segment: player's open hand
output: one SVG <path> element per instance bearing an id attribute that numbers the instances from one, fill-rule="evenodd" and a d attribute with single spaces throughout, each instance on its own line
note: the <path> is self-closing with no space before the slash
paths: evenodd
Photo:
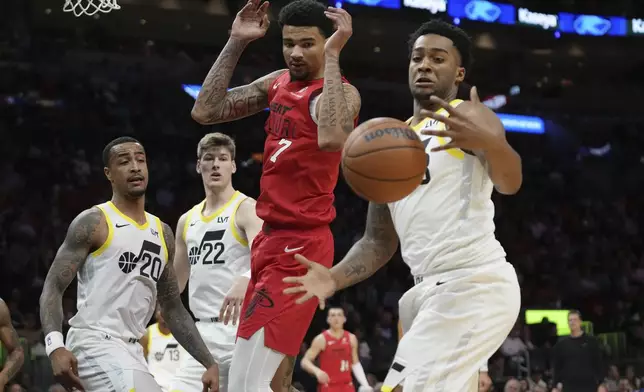
<path id="1" fill-rule="evenodd" d="M 434 95 L 429 99 L 449 113 L 449 117 L 435 113 L 428 113 L 427 116 L 446 124 L 446 130 L 423 130 L 421 134 L 451 138 L 450 142 L 432 149 L 432 151 L 441 151 L 455 148 L 486 151 L 498 148 L 501 143 L 506 143 L 504 127 L 498 117 L 480 101 L 476 87 L 472 87 L 470 94 L 470 101 L 464 102 L 456 108 Z"/>
<path id="2" fill-rule="evenodd" d="M 231 320 L 233 325 L 237 323 L 243 303 L 249 280 L 246 276 L 238 276 L 235 280 L 231 288 L 226 295 L 224 301 L 220 310 L 219 319 L 223 321 L 224 325 L 228 325 Z"/>
<path id="3" fill-rule="evenodd" d="M 336 283 L 331 274 L 329 269 L 316 262 L 310 260 L 299 254 L 295 254 L 295 259 L 307 267 L 308 271 L 305 275 L 296 277 L 287 277 L 282 280 L 286 283 L 295 285 L 292 287 L 286 288 L 283 292 L 286 294 L 306 293 L 296 300 L 296 304 L 301 304 L 316 296 L 318 298 L 320 310 L 325 308 L 325 299 L 333 295 L 336 289 Z"/>
<path id="4" fill-rule="evenodd" d="M 267 10 L 268 12 L 269 2 L 260 0 L 249 0 L 246 4 L 237 14 L 231 29 L 231 37 L 249 42 L 255 40 L 264 36 L 270 25 Z"/>
<path id="5" fill-rule="evenodd" d="M 53 374 L 56 379 L 66 390 L 71 391 L 75 389 L 79 391 L 85 391 L 78 374 L 78 362 L 74 355 L 70 351 L 63 347 L 61 347 L 53 351 L 50 356 Z"/>
<path id="6" fill-rule="evenodd" d="M 208 368 L 202 376 L 203 392 L 219 392 L 219 371 L 218 366 L 219 365 L 215 364 Z"/>
<path id="7" fill-rule="evenodd" d="M 327 40 L 325 44 L 325 53 L 338 56 L 345 45 L 348 41 L 352 34 L 352 20 L 351 16 L 348 12 L 341 8 L 328 7 L 325 13 L 326 17 L 332 20 L 336 29 L 334 33 Z"/>
<path id="8" fill-rule="evenodd" d="M 315 376 L 319 384 L 325 385 L 325 386 L 329 384 L 330 380 L 330 379 L 327 373 L 320 369 L 315 373 Z"/>

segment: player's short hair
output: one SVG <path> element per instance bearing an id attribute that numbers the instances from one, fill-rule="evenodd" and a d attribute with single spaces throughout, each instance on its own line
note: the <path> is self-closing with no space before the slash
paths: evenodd
<path id="1" fill-rule="evenodd" d="M 102 158 L 104 166 L 108 167 L 111 156 L 111 152 L 112 148 L 118 145 L 126 143 L 137 143 L 142 145 L 138 140 L 132 137 L 127 136 L 123 136 L 115 139 L 109 142 L 104 148 L 102 154 Z"/>
<path id="2" fill-rule="evenodd" d="M 338 310 L 342 311 L 343 314 L 346 315 L 346 312 L 343 307 L 339 306 L 332 306 L 328 308 L 328 310 L 327 314 L 331 314 L 329 313 L 333 310 Z"/>
<path id="3" fill-rule="evenodd" d="M 435 34 L 450 39 L 458 51 L 461 57 L 461 66 L 468 70 L 470 69 L 473 58 L 472 53 L 472 41 L 468 34 L 462 29 L 454 25 L 439 19 L 433 19 L 422 24 L 415 32 L 411 34 L 408 43 L 409 49 L 409 53 L 411 56 L 415 42 L 419 37 L 430 34 Z"/>
<path id="4" fill-rule="evenodd" d="M 198 144 L 197 149 L 197 156 L 199 160 L 207 149 L 216 147 L 220 147 L 224 148 L 229 151 L 232 159 L 234 160 L 236 155 L 236 146 L 234 140 L 229 136 L 219 132 L 216 132 L 207 134 L 202 138 Z"/>
<path id="5" fill-rule="evenodd" d="M 582 318 L 582 315 L 580 311 L 576 309 L 571 309 L 573 310 L 569 310 L 568 315 L 568 316 L 573 315 L 577 315 L 581 321 Z"/>
<path id="6" fill-rule="evenodd" d="M 279 27 L 282 28 L 286 25 L 302 27 L 318 27 L 322 35 L 326 38 L 330 37 L 333 33 L 334 29 L 333 23 L 325 14 L 326 7 L 317 1 L 313 0 L 297 0 L 288 4 L 282 8 L 278 16 Z"/>

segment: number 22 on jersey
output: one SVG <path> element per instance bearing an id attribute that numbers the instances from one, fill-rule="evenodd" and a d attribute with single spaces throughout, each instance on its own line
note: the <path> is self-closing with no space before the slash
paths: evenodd
<path id="1" fill-rule="evenodd" d="M 269 160 L 274 163 L 275 163 L 279 155 L 283 153 L 286 149 L 290 147 L 292 143 L 293 142 L 287 139 L 283 138 L 277 143 L 281 146 L 273 155 L 270 156 Z"/>

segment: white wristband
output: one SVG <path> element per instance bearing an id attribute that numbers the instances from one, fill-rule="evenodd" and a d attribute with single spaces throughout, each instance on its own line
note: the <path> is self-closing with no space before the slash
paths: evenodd
<path id="1" fill-rule="evenodd" d="M 64 340 L 62 333 L 57 331 L 53 331 L 48 334 L 45 338 L 45 344 L 46 352 L 47 356 L 50 356 L 52 352 L 61 347 L 65 347 Z"/>

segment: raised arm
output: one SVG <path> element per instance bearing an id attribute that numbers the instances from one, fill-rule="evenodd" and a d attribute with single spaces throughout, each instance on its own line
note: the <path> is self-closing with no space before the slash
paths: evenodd
<path id="1" fill-rule="evenodd" d="M 327 41 L 325 45 L 325 60 L 323 92 L 317 103 L 318 141 L 319 147 L 325 151 L 337 151 L 341 150 L 348 135 L 354 128 L 354 121 L 358 115 L 361 104 L 360 96 L 356 88 L 347 84 L 343 84 L 339 62 L 340 52 L 352 33 L 352 25 L 351 16 L 343 9 L 330 7 L 326 13 L 327 17 L 335 22 L 337 30 Z"/>
<path id="2" fill-rule="evenodd" d="M 90 253 L 98 249 L 106 241 L 108 232 L 107 224 L 102 213 L 98 208 L 94 207 L 79 214 L 72 222 L 69 227 L 64 241 L 57 253 L 46 277 L 40 299 L 40 319 L 45 336 L 53 332 L 61 333 L 63 318 L 62 297 L 64 292 L 72 281 Z"/>
<path id="3" fill-rule="evenodd" d="M 249 116 L 260 111 L 268 106 L 268 89 L 272 83 L 284 70 L 274 72 L 259 79 L 250 84 L 232 89 L 228 91 L 229 84 L 235 67 L 244 50 L 249 43 L 264 36 L 270 24 L 267 12 L 269 4 L 267 0 L 260 4 L 260 0 L 249 0 L 246 4 L 237 14 L 231 29 L 231 36 L 209 72 L 205 80 L 192 110 L 192 117 L 201 124 L 212 124 L 230 121 Z"/>
<path id="4" fill-rule="evenodd" d="M 188 253 L 185 236 L 186 232 L 186 225 L 190 222 L 186 222 L 188 213 L 184 213 L 179 219 L 177 224 L 175 246 L 175 254 L 173 264 L 177 280 L 180 293 L 183 292 L 187 284 L 189 278 L 190 268 Z"/>
<path id="5" fill-rule="evenodd" d="M 161 307 L 162 315 L 173 335 L 181 346 L 185 348 L 187 352 L 207 369 L 216 364 L 206 345 L 203 341 L 195 325 L 194 321 L 182 303 L 176 276 L 172 265 L 175 254 L 175 240 L 171 229 L 167 224 L 163 223 L 163 234 L 166 245 L 168 249 L 168 264 L 164 270 L 157 284 L 157 291 L 158 301 Z"/>
<path id="6" fill-rule="evenodd" d="M 313 340 L 309 348 L 304 355 L 301 360 L 301 365 L 302 369 L 309 373 L 317 378 L 319 382 L 323 384 L 328 383 L 328 375 L 321 369 L 314 364 L 314 362 L 319 355 L 325 348 L 326 344 L 324 336 L 322 334 L 318 334 Z"/>
<path id="7" fill-rule="evenodd" d="M 12 324 L 9 310 L 6 304 L 0 299 L 0 341 L 7 351 L 8 355 L 0 373 L 0 390 L 4 390 L 5 385 L 18 373 L 24 362 L 24 351 L 20 343 L 18 335 Z"/>
<path id="8" fill-rule="evenodd" d="M 330 270 L 336 286 L 335 291 L 340 290 L 366 279 L 387 263 L 394 254 L 398 246 L 398 240 L 388 206 L 384 204 L 370 203 L 368 208 L 366 226 L 364 234 L 352 247 L 343 259 Z"/>
<path id="9" fill-rule="evenodd" d="M 260 78 L 247 85 L 241 86 L 228 90 L 229 83 L 235 66 L 245 46 L 243 42 L 231 38 L 226 45 L 208 74 L 205 80 L 193 107 L 191 114 L 194 120 L 203 125 L 207 125 L 232 121 L 253 115 L 268 107 L 268 89 L 277 78 L 287 70 L 276 71 Z"/>

